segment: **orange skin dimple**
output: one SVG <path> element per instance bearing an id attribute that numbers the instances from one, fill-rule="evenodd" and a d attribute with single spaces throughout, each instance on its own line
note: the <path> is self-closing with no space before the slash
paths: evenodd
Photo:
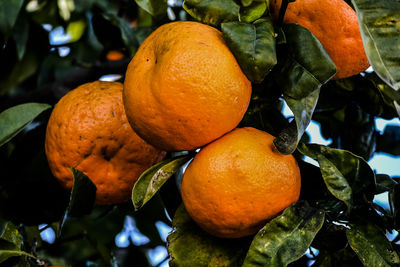
<path id="1" fill-rule="evenodd" d="M 349 77 L 360 73 L 369 67 L 369 63 L 365 53 L 361 37 L 357 16 L 354 10 L 343 0 L 298 0 L 289 4 L 284 17 L 284 23 L 296 23 L 310 30 L 319 40 L 337 67 L 337 72 L 333 79 L 339 79 Z M 270 0 L 271 14 L 277 19 L 282 0 Z"/>
<path id="2" fill-rule="evenodd" d="M 269 220 L 276 216 L 284 209 L 298 200 L 300 192 L 301 182 L 299 169 L 296 160 L 290 155 L 282 155 L 274 149 L 272 142 L 274 137 L 267 133 L 250 127 L 236 129 L 211 143 L 202 149 L 188 166 L 184 174 L 181 187 L 182 198 L 186 209 L 195 222 L 206 231 L 218 237 L 229 238 L 236 238 L 254 234 Z"/>
<path id="3" fill-rule="evenodd" d="M 135 134 L 127 121 L 122 102 L 122 91 L 123 87 L 121 83 L 96 81 L 82 85 L 66 94 L 57 104 L 52 113 L 47 127 L 45 148 L 48 161 L 53 174 L 65 188 L 71 189 L 73 185 L 73 178 L 70 167 L 74 167 L 87 175 L 97 186 L 96 204 L 112 204 L 126 201 L 130 198 L 132 187 L 142 172 L 163 158 L 165 154 L 147 143 Z"/>
<path id="4" fill-rule="evenodd" d="M 161 26 L 145 40 L 132 60 L 128 67 L 124 84 L 124 103 L 128 119 L 135 131 L 146 141 L 163 150 L 172 151 L 191 150 L 203 146 L 236 127 L 246 112 L 251 97 L 251 84 L 241 70 L 235 58 L 226 45 L 219 31 L 209 26 L 195 22 L 175 22 Z"/>

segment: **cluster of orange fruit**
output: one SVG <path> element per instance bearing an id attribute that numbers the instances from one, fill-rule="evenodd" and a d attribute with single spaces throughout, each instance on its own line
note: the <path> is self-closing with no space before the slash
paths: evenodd
<path id="1" fill-rule="evenodd" d="M 82 85 L 65 95 L 54 108 L 47 129 L 45 148 L 49 164 L 54 175 L 67 188 L 72 188 L 73 178 L 69 167 L 74 167 L 89 176 L 97 187 L 96 204 L 110 204 L 126 201 L 130 198 L 132 187 L 142 172 L 163 159 L 166 151 L 176 151 L 201 149 L 185 171 L 181 187 L 182 198 L 187 211 L 200 227 L 213 235 L 226 238 L 233 238 L 254 234 L 268 221 L 299 198 L 301 183 L 299 169 L 293 155 L 281 155 L 273 146 L 273 135 L 253 128 L 236 128 L 247 110 L 251 95 L 251 85 L 224 41 L 221 33 L 215 28 L 196 22 L 175 22 L 161 26 L 143 42 L 127 69 L 124 83 L 98 81 Z M 284 22 L 296 22 L 306 27 L 318 37 L 338 68 L 337 78 L 347 77 L 363 71 L 368 65 L 363 49 L 355 12 L 342 0 L 331 1 L 299 0 L 288 6 Z M 271 6 L 272 13 L 276 15 L 282 2 L 273 0 Z"/>

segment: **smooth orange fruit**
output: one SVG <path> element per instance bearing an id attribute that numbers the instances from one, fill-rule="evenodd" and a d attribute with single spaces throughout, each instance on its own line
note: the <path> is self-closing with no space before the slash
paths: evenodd
<path id="1" fill-rule="evenodd" d="M 272 142 L 274 137 L 268 133 L 249 127 L 236 129 L 206 146 L 196 155 L 185 171 L 181 186 L 181 192 L 184 205 L 188 213 L 199 226 L 209 233 L 218 237 L 229 238 L 237 238 L 256 233 L 269 220 L 276 216 L 287 207 L 298 200 L 300 192 L 301 182 L 299 169 L 296 161 L 292 155 L 283 155 L 276 151 Z"/>
<path id="2" fill-rule="evenodd" d="M 124 58 L 126 56 L 120 51 L 116 50 L 112 50 L 108 52 L 106 56 L 107 60 L 114 61 L 120 60 Z"/>
<path id="3" fill-rule="evenodd" d="M 176 22 L 162 25 L 148 37 L 141 45 L 128 67 L 124 84 L 124 101 L 127 117 L 133 128 L 143 139 L 161 149 L 171 151 L 191 150 L 203 146 L 236 127 L 243 117 L 249 104 L 251 93 L 251 84 L 241 70 L 235 58 L 224 42 L 221 32 L 210 26 L 195 22 Z"/>
<path id="4" fill-rule="evenodd" d="M 96 204 L 112 204 L 126 201 L 130 198 L 133 185 L 143 171 L 162 159 L 165 153 L 153 147 L 136 135 L 127 121 L 122 102 L 122 91 L 123 87 L 122 83 L 97 81 L 82 85 L 66 94 L 55 106 L 47 126 L 45 149 L 47 157 L 52 173 L 61 183 L 65 187 L 69 189 L 73 186 L 73 175 L 69 167 L 73 167 L 81 171 L 89 177 L 97 187 Z"/>
<path id="5" fill-rule="evenodd" d="M 337 73 L 334 77 L 334 79 L 346 78 L 357 74 L 363 71 L 369 67 L 369 63 L 365 53 L 361 37 L 357 16 L 354 10 L 343 0 L 298 0 L 289 4 L 284 17 L 284 23 L 296 23 L 310 30 L 319 40 L 324 48 L 336 65 L 337 69 Z M 283 0 L 270 0 L 271 11 L 275 18 L 278 18 L 279 10 Z"/>

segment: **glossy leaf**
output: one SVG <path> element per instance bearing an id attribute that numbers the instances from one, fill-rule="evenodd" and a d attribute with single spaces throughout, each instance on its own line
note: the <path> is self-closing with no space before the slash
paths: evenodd
<path id="1" fill-rule="evenodd" d="M 15 40 L 17 51 L 18 60 L 22 59 L 25 53 L 29 35 L 29 23 L 26 17 L 24 16 L 19 16 L 14 27 L 14 29 L 12 35 L 14 40 Z"/>
<path id="2" fill-rule="evenodd" d="M 242 267 L 263 266 L 286 266 L 290 263 L 297 260 L 306 252 L 315 236 L 321 228 L 324 222 L 324 211 L 310 207 L 307 202 L 300 201 L 293 204 L 289 207 L 279 216 L 267 223 L 264 228 L 260 230 L 254 238 L 252 243 L 248 251 Z"/>
<path id="3" fill-rule="evenodd" d="M 96 193 L 97 189 L 95 184 L 90 180 L 90 178 L 78 170 L 71 167 L 74 179 L 73 187 L 70 196 L 70 200 L 59 229 L 58 234 L 60 234 L 64 224 L 68 217 L 81 217 L 91 212 L 94 206 L 96 197 Z"/>
<path id="4" fill-rule="evenodd" d="M 33 255 L 23 251 L 17 250 L 4 250 L 0 249 L 0 263 L 4 262 L 6 260 L 11 257 L 22 256 L 27 256 L 32 258 L 36 258 Z"/>
<path id="5" fill-rule="evenodd" d="M 258 83 L 262 82 L 271 69 L 277 62 L 275 47 L 275 41 L 273 25 L 271 19 L 261 19 L 254 22 L 253 24 L 241 22 L 232 22 L 222 23 L 221 27 L 223 34 L 228 46 L 234 54 L 247 78 L 252 81 Z"/>
<path id="6" fill-rule="evenodd" d="M 247 3 L 240 7 L 239 16 L 239 21 L 244 22 L 250 23 L 262 17 L 265 12 L 266 12 L 268 5 L 269 1 L 267 0 L 256 0 L 254 1 L 253 1 L 249 4 Z"/>
<path id="7" fill-rule="evenodd" d="M 173 220 L 173 231 L 168 237 L 167 241 L 169 254 L 171 258 L 168 266 L 211 266 L 215 267 L 232 266 L 241 266 L 244 257 L 250 243 L 250 240 L 246 238 L 238 239 L 223 239 L 214 237 L 208 234 L 198 227 L 186 211 L 183 204 L 178 209 Z"/>
<path id="8" fill-rule="evenodd" d="M 24 0 L 7 0 L 5 1 L 1 1 L 0 4 L 0 33 L 4 34 L 6 36 L 10 33 L 16 21 L 21 8 L 24 2 Z"/>
<path id="9" fill-rule="evenodd" d="M 388 84 L 397 91 L 400 87 L 400 54 L 398 53 L 400 44 L 400 2 L 392 0 L 352 0 L 352 2 L 357 14 L 364 47 L 368 58 L 371 65 L 379 76 Z"/>
<path id="10" fill-rule="evenodd" d="M 135 0 L 136 3 L 143 9 L 150 14 L 155 17 L 157 16 L 161 16 L 166 14 L 167 7 L 167 1 L 165 0 Z"/>
<path id="11" fill-rule="evenodd" d="M 135 184 L 132 191 L 132 200 L 135 210 L 137 211 L 153 197 L 167 180 L 184 164 L 192 157 L 188 156 L 184 156 L 178 158 L 168 159 L 161 162 L 155 165 L 148 169 L 140 176 L 138 180 Z"/>
<path id="12" fill-rule="evenodd" d="M 375 175 L 373 171 L 364 159 L 348 151 L 344 150 L 336 149 L 321 145 L 313 144 L 306 145 L 302 144 L 297 148 L 301 153 L 318 161 L 320 165 L 322 175 L 329 190 L 334 196 L 343 201 L 350 201 L 349 196 L 351 196 L 353 201 L 359 200 L 363 198 L 355 198 L 355 194 L 359 196 L 364 194 L 368 200 L 372 200 L 375 190 Z"/>
<path id="13" fill-rule="evenodd" d="M 294 152 L 309 123 L 310 123 L 313 113 L 319 98 L 320 89 L 317 89 L 309 95 L 301 99 L 297 100 L 286 95 L 283 96 L 288 106 L 292 111 L 294 115 L 294 119 L 291 123 L 288 128 L 284 129 L 277 137 L 274 141 L 274 144 L 277 148 L 282 154 L 290 154 Z"/>
<path id="14" fill-rule="evenodd" d="M 336 66 L 325 51 L 317 38 L 308 29 L 296 24 L 287 24 L 282 27 L 285 43 L 279 46 L 278 51 L 278 60 L 279 64 L 274 68 L 274 77 L 276 82 L 283 90 L 285 100 L 294 115 L 295 124 L 282 131 L 274 141 L 275 145 L 280 152 L 284 154 L 288 154 L 293 153 L 306 128 L 310 122 L 313 113 L 318 100 L 320 87 L 333 77 L 336 72 Z"/>
<path id="15" fill-rule="evenodd" d="M 356 224 L 351 224 L 351 228 L 346 231 L 347 238 L 351 247 L 356 253 L 363 264 L 368 267 L 383 266 L 392 266 L 400 263 L 399 257 L 396 251 L 392 247 L 391 243 L 387 239 L 383 231 L 375 225 L 370 223 L 362 223 L 360 222 Z"/>
<path id="16" fill-rule="evenodd" d="M 51 106 L 47 104 L 35 103 L 27 103 L 12 107 L 0 113 L 0 146 L 4 145 L 20 132 L 29 124 L 39 115 L 44 111 L 50 108 Z"/>
<path id="17" fill-rule="evenodd" d="M 324 49 L 319 41 L 308 29 L 296 24 L 287 24 L 282 27 L 286 40 L 286 45 L 280 48 L 279 58 L 280 62 L 277 66 L 276 82 L 281 86 L 285 95 L 298 100 L 303 98 L 309 95 L 313 92 L 318 89 L 335 75 L 336 71 L 336 66 Z"/>
<path id="18" fill-rule="evenodd" d="M 210 25 L 217 26 L 224 22 L 234 21 L 238 20 L 240 6 L 233 0 L 184 0 L 183 7 L 191 16 L 197 20 Z"/>
<path id="19" fill-rule="evenodd" d="M 70 38 L 71 38 L 69 42 L 75 42 L 77 41 L 81 38 L 85 31 L 87 25 L 85 20 L 78 20 L 69 23 L 67 28 L 66 30 L 66 34 L 70 36 Z"/>

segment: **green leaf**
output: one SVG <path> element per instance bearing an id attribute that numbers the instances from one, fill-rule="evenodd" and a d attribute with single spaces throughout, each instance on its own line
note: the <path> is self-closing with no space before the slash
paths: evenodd
<path id="1" fill-rule="evenodd" d="M 197 20 L 210 25 L 217 26 L 224 22 L 234 21 L 238 20 L 240 5 L 236 4 L 234 0 L 184 0 L 183 7 L 191 16 Z"/>
<path id="2" fill-rule="evenodd" d="M 161 16 L 165 15 L 168 6 L 166 0 L 135 0 L 135 1 L 138 5 L 139 6 L 154 17 Z"/>
<path id="3" fill-rule="evenodd" d="M 286 154 L 293 153 L 305 130 L 310 122 L 313 113 L 318 100 L 320 87 L 335 75 L 337 68 L 326 52 L 317 38 L 308 29 L 296 24 L 286 24 L 282 28 L 286 42 L 278 47 L 278 64 L 274 69 L 274 78 L 276 82 L 283 90 L 285 100 L 295 117 L 295 125 L 291 125 L 286 129 L 274 140 L 274 144 L 281 153 Z"/>
<path id="4" fill-rule="evenodd" d="M 288 106 L 292 111 L 294 115 L 294 119 L 291 123 L 288 128 L 284 129 L 277 137 L 274 141 L 274 144 L 279 151 L 283 154 L 290 154 L 294 152 L 309 123 L 310 123 L 313 113 L 319 98 L 320 89 L 317 89 L 309 95 L 301 99 L 297 100 L 286 95 L 283 96 Z"/>
<path id="5" fill-rule="evenodd" d="M 378 152 L 382 152 L 389 153 L 396 156 L 400 156 L 400 126 L 394 125 L 387 125 L 385 127 L 382 135 L 378 135 L 377 138 L 376 151 Z"/>
<path id="6" fill-rule="evenodd" d="M 275 47 L 275 41 L 273 25 L 271 19 L 261 19 L 254 22 L 253 24 L 241 22 L 232 22 L 222 23 L 221 26 L 224 38 L 228 46 L 234 54 L 247 78 L 253 82 L 259 83 L 262 82 L 271 69 L 277 62 Z"/>
<path id="7" fill-rule="evenodd" d="M 240 7 L 239 16 L 239 21 L 250 23 L 262 17 L 263 15 L 266 11 L 269 4 L 269 0 L 255 0 L 250 3 L 249 5 L 247 2 L 245 6 L 242 1 L 243 6 Z"/>
<path id="8" fill-rule="evenodd" d="M 66 30 L 66 34 L 70 36 L 70 41 L 68 42 L 75 42 L 79 40 L 81 38 L 85 31 L 87 25 L 85 20 L 78 20 L 69 23 L 67 28 Z"/>
<path id="9" fill-rule="evenodd" d="M 29 32 L 29 23 L 26 17 L 27 16 L 19 16 L 14 27 L 14 29 L 12 35 L 14 40 L 15 40 L 17 51 L 18 60 L 22 59 L 25 53 L 28 40 Z"/>
<path id="10" fill-rule="evenodd" d="M 70 196 L 70 200 L 61 223 L 58 233 L 60 235 L 64 224 L 68 217 L 81 217 L 91 212 L 94 206 L 96 197 L 96 193 L 97 189 L 95 184 L 90 180 L 90 178 L 78 170 L 71 167 L 71 170 L 73 174 L 74 181 L 72 190 Z"/>
<path id="11" fill-rule="evenodd" d="M 240 267 L 251 240 L 247 238 L 235 239 L 223 239 L 214 237 L 205 232 L 195 224 L 186 211 L 183 204 L 176 211 L 172 224 L 173 224 L 173 232 L 168 236 L 167 243 L 167 247 L 171 260 L 168 264 L 172 267 L 177 266 L 211 266 L 215 267 L 230 266 L 235 266 Z"/>
<path id="12" fill-rule="evenodd" d="M 310 207 L 308 203 L 304 201 L 299 201 L 284 210 L 283 214 L 275 218 L 265 225 L 265 227 L 258 232 L 253 241 L 248 251 L 242 267 L 263 266 L 278 266 L 276 267 L 286 266 L 290 263 L 295 261 L 301 257 L 306 252 L 315 236 L 323 225 L 325 216 L 323 211 Z"/>
<path id="13" fill-rule="evenodd" d="M 21 8 L 24 2 L 24 0 L 8 0 L 4 1 L 0 1 L 0 33 L 5 34 L 3 35 L 8 36 L 13 28 L 16 21 Z"/>
<path id="14" fill-rule="evenodd" d="M 129 50 L 132 56 L 136 51 L 138 46 L 138 41 L 135 36 L 134 29 L 131 28 L 128 22 L 124 19 L 112 13 L 103 13 L 103 17 L 109 21 L 115 26 L 119 28 L 121 32 L 121 36 L 123 41 L 125 45 Z"/>
<path id="15" fill-rule="evenodd" d="M 132 200 L 134 207 L 136 211 L 143 207 L 158 191 L 167 180 L 184 164 L 192 157 L 189 156 L 183 156 L 183 157 L 168 159 L 156 164 L 142 173 L 138 180 L 135 184 L 132 191 Z"/>
<path id="16" fill-rule="evenodd" d="M 357 14 L 362 38 L 365 51 L 371 65 L 375 71 L 388 85 L 397 90 L 400 88 L 400 55 L 398 52 L 400 44 L 400 2 L 392 0 L 351 0 L 354 6 Z"/>
<path id="17" fill-rule="evenodd" d="M 383 231 L 375 225 L 370 223 L 360 223 L 358 224 L 351 224 L 351 228 L 346 231 L 347 238 L 351 247 L 356 253 L 363 264 L 368 267 L 383 266 L 392 266 L 400 263 L 399 257 L 395 250 L 393 249 L 391 243 L 387 239 Z"/>
<path id="18" fill-rule="evenodd" d="M 400 223 L 400 184 L 397 183 L 391 187 L 389 191 L 389 199 L 390 209 L 393 217 L 394 223 L 394 225 L 396 229 L 399 229 Z"/>
<path id="19" fill-rule="evenodd" d="M 331 193 L 334 196 L 338 199 L 344 202 L 348 205 L 350 205 L 349 201 L 351 201 L 352 197 L 352 190 L 349 184 L 346 179 L 343 175 L 332 162 L 328 160 L 324 155 L 317 155 L 317 160 L 320 166 L 321 173 L 323 177 L 325 183 L 328 189 Z"/>
<path id="20" fill-rule="evenodd" d="M 27 256 L 33 258 L 35 258 L 35 256 L 26 252 L 18 250 L 1 250 L 0 248 L 0 263 L 4 262 L 6 260 L 11 257 L 22 256 Z"/>
<path id="21" fill-rule="evenodd" d="M 349 197 L 351 196 L 351 202 L 358 202 L 363 201 L 363 195 L 369 200 L 372 200 L 375 192 L 376 192 L 375 175 L 373 171 L 364 159 L 346 150 L 336 149 L 321 145 L 315 144 L 300 144 L 297 149 L 304 155 L 311 157 L 319 162 L 322 175 L 329 191 L 337 198 L 345 202 L 350 201 Z"/>
<path id="22" fill-rule="evenodd" d="M 18 229 L 13 223 L 9 222 L 7 222 L 7 223 L 5 226 L 3 231 L 0 236 L 0 240 L 2 240 L 8 242 L 8 243 L 13 246 L 6 246 L 9 248 L 14 248 L 18 250 L 22 248 L 21 247 L 23 243 L 22 237 L 20 235 Z M 0 250 L 2 248 L 1 246 Z"/>
<path id="23" fill-rule="evenodd" d="M 0 146 L 4 145 L 20 132 L 29 124 L 40 114 L 44 111 L 50 108 L 51 106 L 47 104 L 33 103 L 27 103 L 12 107 L 0 113 Z"/>
<path id="24" fill-rule="evenodd" d="M 286 40 L 286 44 L 279 48 L 279 56 L 280 62 L 277 66 L 277 74 L 275 77 L 276 81 L 282 88 L 285 95 L 298 100 L 303 98 L 309 95 L 313 92 L 318 89 L 335 75 L 336 71 L 336 66 L 324 49 L 319 41 L 308 29 L 296 24 L 287 24 L 282 27 Z"/>

